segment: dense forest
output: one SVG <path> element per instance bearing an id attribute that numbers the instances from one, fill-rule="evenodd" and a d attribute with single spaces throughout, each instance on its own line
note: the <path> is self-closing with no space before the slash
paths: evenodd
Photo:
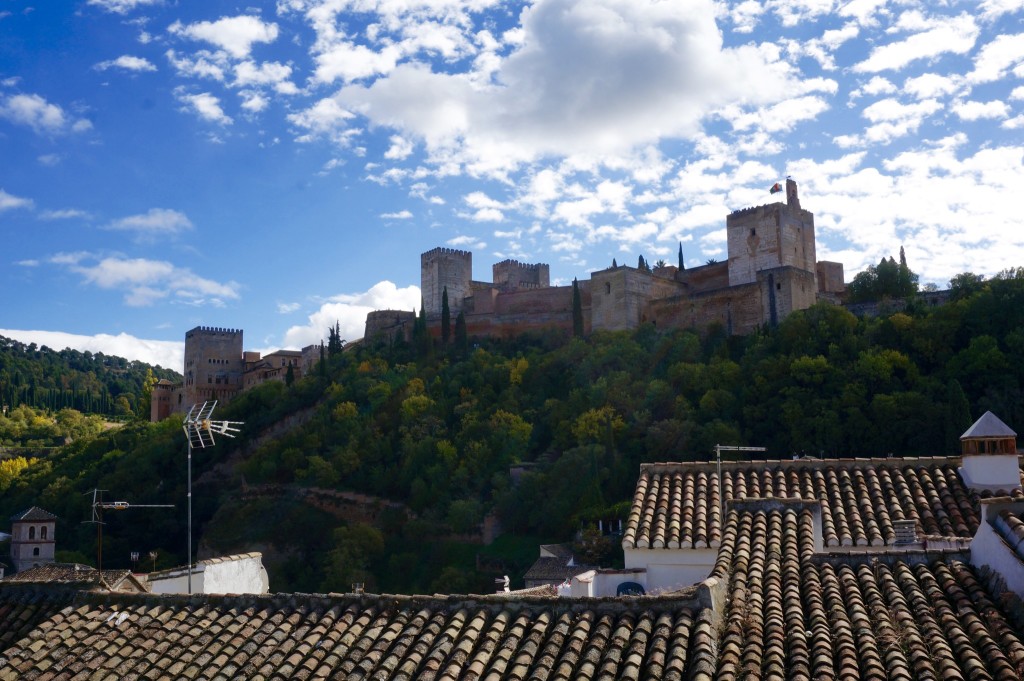
<path id="1" fill-rule="evenodd" d="M 72 409 L 82 412 L 127 417 L 138 414 L 148 418 L 148 386 L 161 379 L 180 381 L 182 377 L 175 371 L 101 353 L 82 352 L 68 348 L 58 351 L 34 344 L 25 344 L 0 336 L 0 405 L 12 409 L 21 405 L 53 411 Z"/>
<path id="2" fill-rule="evenodd" d="M 728 337 L 721 328 L 662 332 L 649 327 L 582 338 L 556 332 L 505 339 L 468 339 L 457 331 L 447 344 L 418 332 L 414 342 L 341 348 L 337 342 L 318 370 L 291 385 L 271 382 L 218 409 L 216 417 L 245 422 L 239 437 L 195 453 L 197 537 L 203 554 L 263 550 L 274 590 L 346 590 L 356 580 L 382 592 L 490 591 L 495 570 L 519 579 L 541 542 L 566 541 L 585 528 L 582 552 L 606 565 L 622 559 L 613 542 L 589 529 L 594 520 L 624 518 L 641 462 L 711 459 L 715 443 L 765 446 L 767 458 L 944 455 L 958 452 L 958 436 L 986 409 L 1019 430 L 1024 421 L 1024 267 L 991 278 L 959 275 L 946 305 L 930 306 L 912 298 L 902 310 L 859 319 L 841 307 L 821 303 L 747 337 Z M 132 503 L 175 503 L 176 510 L 130 510 L 108 521 L 104 554 L 111 564 L 126 564 L 129 552 L 158 550 L 157 566 L 184 563 L 185 444 L 178 419 L 157 424 L 139 423 L 70 444 L 55 456 L 23 466 L 0 480 L 0 511 L 10 513 L 35 503 L 61 516 L 59 545 L 85 561 L 95 552 L 95 528 L 79 523 L 90 515 L 87 491 L 96 486 Z M 362 508 L 377 509 L 365 518 L 338 510 L 337 497 L 346 492 L 362 493 Z M 505 533 L 492 546 L 479 545 L 479 526 L 488 516 L 499 521 Z"/>

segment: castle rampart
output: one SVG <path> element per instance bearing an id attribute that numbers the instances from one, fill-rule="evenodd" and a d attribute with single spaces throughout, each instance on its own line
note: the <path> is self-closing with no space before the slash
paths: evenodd
<path id="1" fill-rule="evenodd" d="M 726 217 L 728 261 L 688 269 L 666 266 L 652 272 L 622 265 L 591 273 L 589 281 L 579 281 L 585 329 L 627 330 L 651 322 L 662 328 L 701 327 L 720 322 L 729 333 L 744 334 L 762 325 L 775 325 L 793 311 L 807 308 L 819 300 L 836 301 L 844 289 L 842 264 L 816 261 L 813 214 L 801 208 L 796 183 L 786 179 L 786 201 L 735 210 Z M 428 325 L 435 334 L 439 330 L 443 290 L 447 289 L 451 318 L 463 311 L 470 335 L 509 336 L 527 330 L 553 326 L 572 332 L 572 286 L 550 287 L 550 266 L 507 259 L 492 265 L 493 282 L 473 281 L 471 252 L 441 247 L 421 254 L 421 284 Z M 372 312 L 367 321 L 367 336 L 380 332 L 381 321 Z"/>

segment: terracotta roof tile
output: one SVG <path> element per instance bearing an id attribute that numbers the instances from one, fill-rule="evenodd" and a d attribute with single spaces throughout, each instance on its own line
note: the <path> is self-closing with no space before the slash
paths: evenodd
<path id="1" fill-rule="evenodd" d="M 925 535 L 971 537 L 977 529 L 979 498 L 1002 494 L 998 491 L 980 494 L 967 488 L 957 472 L 957 459 L 869 459 L 834 461 L 808 460 L 770 462 L 766 464 L 723 464 L 721 492 L 715 464 L 644 464 L 636 486 L 632 506 L 623 532 L 623 548 L 700 548 L 720 546 L 722 538 L 721 505 L 723 501 L 747 498 L 796 498 L 821 500 L 824 542 L 827 547 L 879 547 L 895 542 L 894 521 L 912 518 Z M 1020 489 L 1009 492 L 1020 499 Z"/>

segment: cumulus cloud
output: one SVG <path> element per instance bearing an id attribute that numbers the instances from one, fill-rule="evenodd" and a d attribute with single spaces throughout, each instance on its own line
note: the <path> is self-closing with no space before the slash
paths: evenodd
<path id="1" fill-rule="evenodd" d="M 959 102 L 953 105 L 952 110 L 960 119 L 967 121 L 975 121 L 981 119 L 999 119 L 1006 118 L 1009 114 L 1009 106 L 1005 103 L 998 100 L 986 102 L 971 101 Z"/>
<path id="2" fill-rule="evenodd" d="M 985 45 L 979 50 L 974 63 L 974 70 L 966 77 L 970 82 L 976 84 L 992 82 L 1003 78 L 1008 70 L 1024 62 L 1024 33 L 1013 35 L 1000 35 Z"/>
<path id="3" fill-rule="evenodd" d="M 94 68 L 101 71 L 113 68 L 117 68 L 135 72 L 156 71 L 156 66 L 144 58 L 128 55 L 123 55 L 113 60 L 110 60 L 97 63 Z"/>
<path id="4" fill-rule="evenodd" d="M 116 335 L 107 334 L 85 335 L 51 331 L 32 330 L 0 329 L 0 335 L 25 343 L 31 343 L 57 350 L 71 348 L 82 352 L 103 353 L 170 369 L 180 372 L 184 365 L 184 342 L 143 339 L 123 332 Z"/>
<path id="5" fill-rule="evenodd" d="M 69 131 L 80 132 L 92 128 L 91 123 L 85 119 L 72 120 L 60 106 L 49 102 L 39 94 L 17 94 L 5 97 L 0 96 L 0 117 L 8 120 L 13 123 L 30 127 L 37 133 L 51 135 L 65 133 Z"/>
<path id="6" fill-rule="evenodd" d="M 400 210 L 402 211 L 384 213 L 379 216 L 383 219 L 390 219 L 405 220 L 413 218 L 413 214 L 408 210 Z"/>
<path id="7" fill-rule="evenodd" d="M 194 113 L 206 121 L 223 125 L 230 125 L 234 120 L 224 112 L 217 97 L 208 92 L 196 94 L 191 94 L 179 89 L 175 93 L 177 97 L 184 105 L 183 110 Z"/>
<path id="8" fill-rule="evenodd" d="M 140 236 L 151 237 L 159 235 L 175 235 L 181 232 L 193 229 L 193 224 L 185 214 L 175 210 L 162 208 L 152 208 L 148 212 L 129 216 L 112 221 L 104 228 L 112 230 L 133 232 Z"/>
<path id="9" fill-rule="evenodd" d="M 907 25 L 912 25 L 918 31 L 902 40 L 875 47 L 867 59 L 855 65 L 854 70 L 860 72 L 877 72 L 885 70 L 899 70 L 916 60 L 933 58 L 946 53 L 963 54 L 972 49 L 979 34 L 979 29 L 973 18 L 966 13 L 956 17 L 939 17 L 927 20 L 914 15 L 913 20 L 906 19 Z"/>
<path id="10" fill-rule="evenodd" d="M 492 81 L 476 82 L 466 73 L 437 73 L 424 63 L 402 63 L 369 85 L 354 84 L 343 87 L 336 97 L 338 108 L 363 114 L 374 124 L 398 129 L 404 136 L 423 140 L 435 161 L 465 162 L 471 172 L 498 175 L 526 161 L 549 155 L 594 154 L 625 154 L 640 146 L 669 137 L 693 136 L 707 114 L 731 103 L 754 107 L 772 105 L 805 92 L 793 68 L 779 58 L 778 50 L 769 45 L 723 48 L 710 0 L 687 3 L 659 2 L 655 0 L 542 0 L 523 10 L 521 46 L 499 64 Z"/>
<path id="11" fill-rule="evenodd" d="M 222 283 L 196 275 L 189 269 L 176 266 L 169 262 L 119 256 L 99 256 L 85 252 L 60 253 L 50 258 L 49 263 L 64 267 L 81 276 L 84 282 L 102 289 L 122 291 L 125 304 L 132 307 L 148 306 L 162 300 L 169 300 L 174 303 L 197 306 L 208 305 L 223 307 L 227 300 L 238 300 L 240 285 L 232 281 Z"/>
<path id="12" fill-rule="evenodd" d="M 215 21 L 203 21 L 186 25 L 176 22 L 167 29 L 173 35 L 210 43 L 218 47 L 237 59 L 247 59 L 255 43 L 273 43 L 278 37 L 278 27 L 276 23 L 263 22 L 260 18 L 246 15 L 231 17 L 223 17 Z"/>
<path id="13" fill-rule="evenodd" d="M 299 348 L 323 341 L 327 335 L 327 330 L 338 322 L 342 338 L 350 342 L 364 336 L 366 315 L 371 311 L 388 309 L 412 311 L 420 306 L 421 292 L 418 286 L 411 286 L 400 288 L 390 281 L 381 281 L 364 293 L 341 294 L 328 298 L 317 311 L 310 315 L 306 324 L 290 327 L 285 334 L 284 340 L 286 347 Z"/>
<path id="14" fill-rule="evenodd" d="M 8 193 L 0 187 L 0 212 L 18 208 L 26 208 L 30 209 L 34 206 L 32 200 L 16 196 Z"/>

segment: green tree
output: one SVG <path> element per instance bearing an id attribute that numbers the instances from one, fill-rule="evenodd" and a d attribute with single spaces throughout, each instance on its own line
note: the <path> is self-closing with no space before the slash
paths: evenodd
<path id="1" fill-rule="evenodd" d="M 295 380 L 294 368 L 293 365 L 289 364 L 286 371 L 285 382 L 286 386 L 291 387 Z"/>
<path id="2" fill-rule="evenodd" d="M 971 272 L 963 272 L 952 277 L 949 283 L 950 299 L 953 301 L 961 300 L 967 298 L 983 289 L 985 285 L 985 276 L 975 274 Z"/>
<path id="3" fill-rule="evenodd" d="M 441 323 L 442 341 L 442 345 L 446 348 L 449 342 L 451 334 L 451 320 L 447 287 L 445 286 L 443 290 L 442 297 Z"/>
<path id="4" fill-rule="evenodd" d="M 681 244 L 679 241 L 678 254 L 678 267 L 680 271 L 685 270 L 685 265 L 683 251 Z"/>
<path id="5" fill-rule="evenodd" d="M 959 381 L 951 378 L 947 387 L 947 397 L 945 427 L 946 453 L 951 455 L 960 453 L 960 437 L 970 426 L 972 422 L 969 402 Z"/>
<path id="6" fill-rule="evenodd" d="M 460 356 L 464 357 L 468 351 L 468 339 L 465 316 L 461 309 L 456 318 L 455 325 L 455 344 L 456 350 Z"/>
<path id="7" fill-rule="evenodd" d="M 572 311 L 573 327 L 573 335 L 578 338 L 582 338 L 584 334 L 584 323 L 581 297 L 578 280 L 574 277 L 573 284 Z"/>
<path id="8" fill-rule="evenodd" d="M 373 591 L 376 584 L 376 578 L 370 570 L 371 563 L 383 553 L 385 546 L 384 538 L 380 531 L 372 526 L 362 523 L 354 524 L 336 529 L 333 534 L 333 549 L 328 552 L 325 569 L 325 579 L 321 587 L 324 592 L 348 592 L 354 583 L 361 582 L 368 591 Z"/>

